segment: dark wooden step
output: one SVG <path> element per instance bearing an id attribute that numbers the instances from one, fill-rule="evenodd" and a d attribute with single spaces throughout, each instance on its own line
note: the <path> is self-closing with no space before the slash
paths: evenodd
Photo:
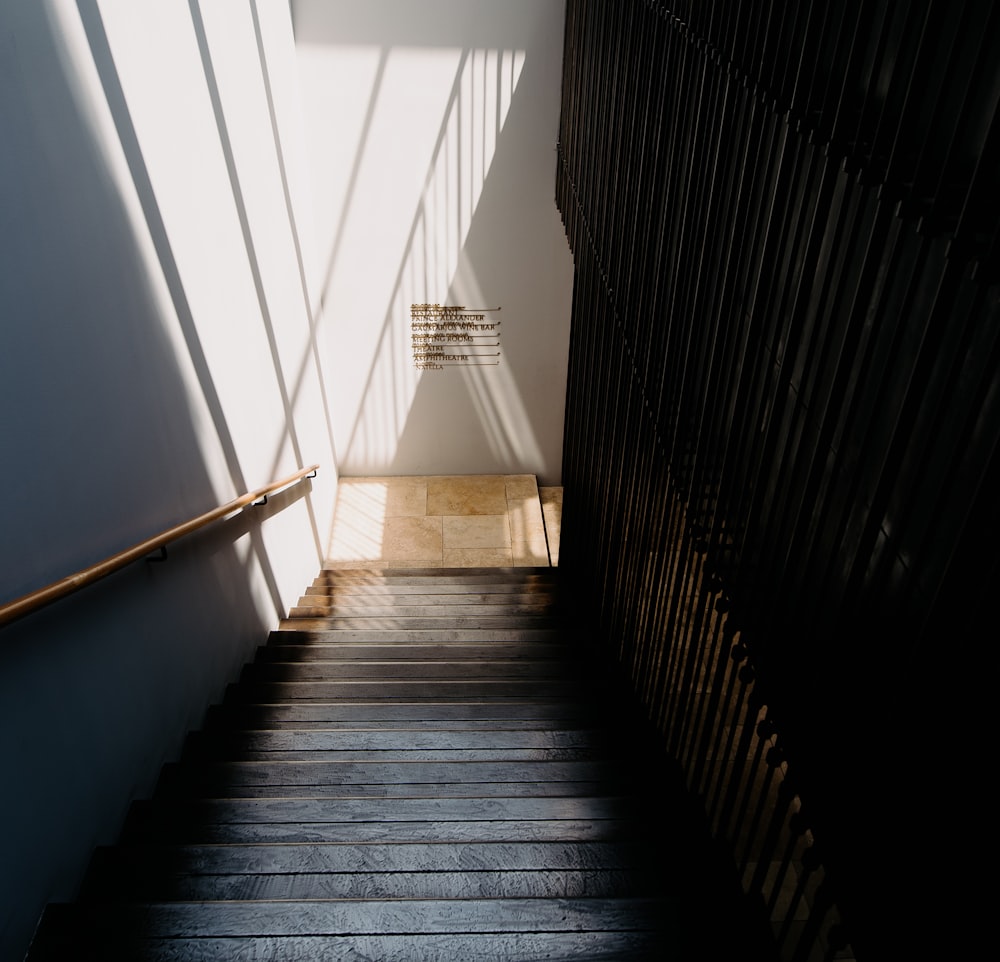
<path id="1" fill-rule="evenodd" d="M 648 839 L 615 841 L 513 842 L 409 843 L 361 843 L 354 845 L 285 843 L 270 845 L 245 845 L 239 846 L 204 844 L 101 847 L 97 852 L 94 869 L 126 883 L 130 876 L 175 874 L 190 876 L 206 875 L 333 874 L 364 872 L 408 873 L 427 870 L 440 872 L 497 871 L 629 870 L 650 865 L 652 847 Z M 668 876 L 670 865 L 662 865 L 663 875 Z"/>
<path id="2" fill-rule="evenodd" d="M 564 643 L 553 644 L 540 642 L 489 642 L 483 643 L 453 642 L 445 644 L 426 642 L 368 644 L 325 641 L 308 644 L 285 644 L 283 633 L 276 633 L 270 642 L 257 650 L 256 662 L 325 662 L 363 660 L 386 661 L 390 660 L 407 661 L 422 659 L 433 661 L 454 659 L 459 661 L 509 659 L 545 660 L 572 657 L 574 651 Z"/>
<path id="3" fill-rule="evenodd" d="M 493 962 L 511 959 L 527 962 L 578 962 L 582 960 L 620 960 L 666 962 L 679 958 L 673 926 L 666 923 L 658 930 L 539 932 L 534 931 L 465 933 L 254 936 L 221 938 L 197 936 L 192 938 L 142 939 L 134 935 L 116 937 L 101 929 L 105 942 L 90 949 L 82 947 L 79 936 L 54 934 L 67 925 L 64 919 L 46 912 L 47 926 L 25 962 L 52 962 L 56 960 L 128 960 L 132 962 L 215 962 L 299 959 L 314 962 L 341 962 L 345 959 L 376 959 L 380 962 Z M 662 918 L 673 920 L 678 911 L 671 905 L 661 907 Z M 94 932 L 85 935 L 94 942 Z"/>
<path id="4" fill-rule="evenodd" d="M 427 657 L 412 657 L 408 660 L 375 658 L 366 660 L 354 659 L 331 661 L 312 660 L 302 663 L 291 661 L 258 661 L 244 667 L 240 680 L 250 684 L 269 683 L 377 680 L 381 682 L 411 681 L 415 679 L 431 679 L 437 681 L 487 681 L 569 679 L 585 676 L 586 667 L 569 659 L 517 659 L 483 658 L 464 660 L 444 656 L 434 659 Z"/>
<path id="5" fill-rule="evenodd" d="M 437 871 L 425 870 L 406 872 L 384 871 L 310 874 L 306 873 L 178 875 L 163 872 L 148 874 L 133 870 L 124 875 L 118 868 L 98 883 L 98 898 L 138 901 L 165 900 L 185 901 L 332 898 L 346 899 L 441 898 L 522 898 L 639 896 L 659 894 L 664 887 L 663 873 L 633 868 L 618 870 L 594 868 L 517 871 L 487 870 Z M 89 897 L 85 889 L 80 898 Z"/>
<path id="6" fill-rule="evenodd" d="M 297 703 L 272 704 L 232 702 L 212 707 L 206 715 L 206 727 L 230 729 L 262 728 L 281 729 L 331 728 L 380 730 L 384 728 L 418 730 L 446 728 L 452 730 L 489 730 L 498 727 L 532 730 L 556 727 L 569 728 L 592 722 L 595 707 L 579 701 L 543 702 L 526 701 L 490 702 L 464 700 L 445 703 L 424 702 L 396 703 L 377 702 Z"/>
<path id="7" fill-rule="evenodd" d="M 316 619 L 284 619 L 283 626 L 274 631 L 270 637 L 282 636 L 295 643 L 308 643 L 312 641 L 335 640 L 345 643 L 391 643 L 428 642 L 442 644 L 450 643 L 529 642 L 558 643 L 566 638 L 562 629 L 553 627 L 529 628 L 472 629 L 468 628 L 390 630 L 373 628 L 361 629 L 340 629 L 335 631 Z"/>
<path id="8" fill-rule="evenodd" d="M 280 623 L 280 627 L 301 630 L 327 630 L 350 629 L 394 631 L 414 630 L 467 632 L 471 631 L 525 629 L 551 629 L 560 625 L 550 616 L 526 614 L 497 615 L 493 614 L 470 615 L 400 616 L 389 615 L 373 616 L 324 616 L 320 609 L 312 612 L 301 608 L 302 614 L 284 619 Z"/>
<path id="9" fill-rule="evenodd" d="M 194 826 L 175 824 L 159 826 L 157 840 L 164 843 L 245 844 L 303 843 L 353 844 L 377 842 L 398 843 L 415 843 L 428 841 L 449 842 L 597 841 L 633 838 L 637 832 L 629 819 L 536 819 L 522 820 L 506 819 L 491 821 L 443 821 L 429 833 L 427 824 L 390 821 L 367 823 L 329 821 L 312 823 L 288 822 L 213 823 Z M 129 834 L 129 840 L 140 841 L 143 836 Z"/>
<path id="10" fill-rule="evenodd" d="M 122 939 L 237 938 L 258 938 L 262 936 L 320 936 L 469 933 L 608 932 L 661 931 L 671 913 L 661 898 L 483 899 L 462 898 L 438 900 L 327 900 L 229 902 L 117 903 L 104 907 L 99 904 L 57 906 L 58 928 L 75 932 L 78 937 L 107 939 L 112 945 Z"/>
<path id="11" fill-rule="evenodd" d="M 513 798 L 463 798 L 455 799 L 411 798 L 348 800 L 333 803 L 324 799 L 201 799 L 193 801 L 174 801 L 169 804 L 158 801 L 137 802 L 131 809 L 125 833 L 131 838 L 140 826 L 145 834 L 162 824 L 173 823 L 192 825 L 254 823 L 345 823 L 401 822 L 412 823 L 526 821 L 627 819 L 636 816 L 641 810 L 636 799 L 629 796 L 576 796 L 571 797 Z"/>
<path id="12" fill-rule="evenodd" d="M 551 610 L 554 606 L 555 593 L 541 588 L 529 592 L 512 590 L 519 586 L 506 585 L 507 591 L 494 591 L 480 590 L 475 586 L 469 586 L 466 591 L 442 590 L 431 592 L 418 586 L 380 587 L 369 586 L 357 589 L 349 589 L 342 587 L 313 587 L 300 597 L 298 605 L 332 604 L 349 605 L 363 607 L 394 604 L 409 606 L 474 605 L 528 605 Z"/>
<path id="13" fill-rule="evenodd" d="M 407 761 L 403 762 L 351 761 L 324 761 L 205 762 L 197 761 L 166 766 L 159 790 L 166 791 L 167 783 L 196 788 L 202 791 L 218 789 L 234 791 L 243 787 L 348 787 L 358 785 L 425 786 L 419 794 L 432 795 L 439 789 L 467 783 L 495 785 L 607 781 L 625 776 L 621 766 L 612 761 Z"/>
<path id="14" fill-rule="evenodd" d="M 494 728 L 462 731 L 436 729 L 417 731 L 386 726 L 377 730 L 286 729 L 282 730 L 218 729 L 193 733 L 186 741 L 184 759 L 251 761 L 282 760 L 406 760 L 417 758 L 430 761 L 451 760 L 580 760 L 613 756 L 620 752 L 613 737 L 608 732 L 573 729 L 498 730 Z"/>
<path id="15" fill-rule="evenodd" d="M 549 605 L 513 602 L 501 603 L 466 603 L 460 604 L 449 602 L 417 604 L 354 604 L 346 604 L 339 600 L 332 601 L 306 596 L 289 610 L 289 618 L 325 618 L 348 619 L 369 618 L 382 620 L 387 619 L 458 619 L 467 620 L 484 618 L 505 619 L 530 617 L 536 619 L 547 616 L 552 613 Z"/>
<path id="16" fill-rule="evenodd" d="M 334 583 L 375 583 L 412 584 L 425 583 L 437 585 L 444 584 L 478 583 L 491 584 L 507 583 L 524 584 L 542 583 L 554 585 L 558 583 L 559 573 L 557 569 L 536 566 L 512 567 L 409 568 L 373 566 L 361 568 L 324 567 L 316 579 Z"/>
<path id="17" fill-rule="evenodd" d="M 564 729 L 521 730 L 497 729 L 469 731 L 440 729 L 421 731 L 386 727 L 377 730 L 295 729 L 274 730 L 202 731 L 189 736 L 187 746 L 188 753 L 269 752 L 316 752 L 385 753 L 441 751 L 541 751 L 564 750 L 609 751 L 615 745 L 608 732 L 602 730 Z"/>
<path id="18" fill-rule="evenodd" d="M 361 761 L 405 762 L 417 759 L 430 762 L 445 761 L 578 761 L 606 757 L 611 751 L 592 748 L 463 748 L 419 749 L 337 750 L 313 749 L 297 746 L 287 749 L 260 749 L 225 746 L 217 747 L 212 742 L 192 741 L 193 748 L 185 755 L 185 761 L 197 757 L 204 760 L 255 761 Z"/>
<path id="19" fill-rule="evenodd" d="M 478 679 L 464 680 L 440 680 L 429 676 L 425 678 L 343 681 L 252 683 L 248 682 L 232 687 L 227 695 L 228 701 L 270 704 L 298 701 L 320 703 L 342 701 L 402 701 L 411 702 L 430 701 L 437 702 L 478 700 L 483 701 L 511 701 L 574 698 L 582 697 L 582 683 L 557 679 L 493 680 Z M 595 696 L 599 690 L 594 686 Z"/>
<path id="20" fill-rule="evenodd" d="M 384 781 L 351 783 L 335 782 L 305 785 L 273 784 L 265 783 L 221 784 L 217 781 L 177 779 L 168 764 L 161 775 L 159 794 L 164 798 L 226 797 L 231 798 L 303 798 L 352 799 L 385 798 L 527 797 L 603 795 L 611 792 L 628 790 L 616 778 L 607 776 L 575 781 L 456 782 L 444 783 L 393 783 Z"/>

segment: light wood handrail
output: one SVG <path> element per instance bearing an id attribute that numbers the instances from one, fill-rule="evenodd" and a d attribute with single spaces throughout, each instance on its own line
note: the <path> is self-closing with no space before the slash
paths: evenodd
<path id="1" fill-rule="evenodd" d="M 273 492 L 288 486 L 317 471 L 320 465 L 314 464 L 246 494 L 212 510 L 164 531 L 112 556 L 47 586 L 0 606 L 0 627 L 11 622 L 107 576 L 140 558 L 147 556 L 170 543 L 246 506 Z"/>

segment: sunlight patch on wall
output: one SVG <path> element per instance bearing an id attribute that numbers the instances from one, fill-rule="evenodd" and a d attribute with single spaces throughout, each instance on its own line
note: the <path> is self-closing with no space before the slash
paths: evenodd
<path id="1" fill-rule="evenodd" d="M 544 457 L 533 430 L 532 423 L 513 377 L 510 365 L 502 363 L 496 367 L 463 366 L 459 370 L 474 405 L 491 451 L 498 464 L 514 466 L 523 463 L 544 464 Z M 471 271 L 463 271 L 455 278 L 452 297 L 459 302 L 480 303 L 483 296 Z"/>
<path id="2" fill-rule="evenodd" d="M 446 302 L 496 148 L 497 138 L 503 126 L 524 61 L 523 53 L 512 51 L 472 50 L 462 55 L 426 183 L 420 195 L 391 304 L 380 325 L 381 336 L 345 455 L 345 462 L 365 465 L 367 470 L 390 465 L 416 390 L 419 372 L 413 371 L 409 321 L 410 304 Z"/>
<path id="3" fill-rule="evenodd" d="M 525 60 L 523 51 L 449 48 L 312 47 L 302 46 L 302 74 L 310 117 L 329 116 L 329 130 L 309 132 L 320 209 L 317 213 L 321 248 L 330 252 L 319 305 L 328 321 L 330 348 L 336 367 L 331 402 L 338 439 L 343 439 L 345 472 L 355 463 L 371 470 L 391 463 L 420 377 L 412 366 L 409 321 L 410 303 L 443 301 L 447 297 Z M 358 72 L 348 80 L 352 63 Z"/>
<path id="4" fill-rule="evenodd" d="M 134 235 L 136 248 L 145 265 L 150 294 L 164 319 L 164 330 L 171 341 L 191 402 L 190 413 L 205 465 L 219 501 L 231 495 L 231 485 L 224 463 L 216 455 L 216 432 L 209 412 L 196 401 L 201 394 L 197 376 L 188 360 L 188 350 L 176 321 L 176 314 L 138 192 L 94 60 L 94 54 L 87 38 L 77 5 L 56 0 L 46 0 L 45 9 L 68 76 L 75 81 L 68 86 L 75 98 L 80 117 L 84 119 L 92 131 L 94 143 L 101 152 L 105 169 L 114 183 Z M 99 5 L 102 14 L 118 12 L 118 6 L 106 2 Z M 132 82 L 141 84 L 141 77 L 135 77 Z M 127 37 L 128 23 L 121 30 Z"/>

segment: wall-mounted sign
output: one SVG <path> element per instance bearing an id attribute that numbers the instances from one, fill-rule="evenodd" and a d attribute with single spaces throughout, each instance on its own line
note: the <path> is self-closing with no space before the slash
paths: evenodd
<path id="1" fill-rule="evenodd" d="M 448 367 L 475 366 L 497 366 L 500 361 L 500 319 L 487 316 L 499 312 L 502 308 L 469 309 L 463 306 L 449 306 L 437 304 L 411 304 L 411 338 L 414 366 L 421 370 L 442 370 Z"/>

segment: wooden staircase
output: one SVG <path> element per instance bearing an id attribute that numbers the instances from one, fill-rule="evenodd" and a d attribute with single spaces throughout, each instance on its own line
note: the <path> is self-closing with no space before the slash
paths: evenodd
<path id="1" fill-rule="evenodd" d="M 677 788 L 649 780 L 651 747 L 634 733 L 607 680 L 594 673 L 576 634 L 561 621 L 553 569 L 324 570 L 207 720 L 204 730 L 191 736 L 181 761 L 166 767 L 153 800 L 134 804 L 118 846 L 98 850 L 77 903 L 47 908 L 27 959 L 205 960 L 216 959 L 532 960 L 717 958 L 711 923 L 721 906 L 706 904 L 700 877 L 704 858 Z"/>

